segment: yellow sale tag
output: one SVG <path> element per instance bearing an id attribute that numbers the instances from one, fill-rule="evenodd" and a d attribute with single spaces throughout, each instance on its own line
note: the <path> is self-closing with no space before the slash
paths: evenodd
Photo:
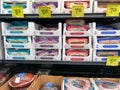
<path id="1" fill-rule="evenodd" d="M 72 8 L 72 17 L 84 17 L 84 5 L 73 5 Z"/>
<path id="2" fill-rule="evenodd" d="M 120 9 L 120 5 L 118 4 L 108 4 L 107 7 L 106 16 L 119 16 Z"/>
<path id="3" fill-rule="evenodd" d="M 40 6 L 39 9 L 39 17 L 51 17 L 51 8 L 48 6 Z"/>
<path id="4" fill-rule="evenodd" d="M 106 64 L 106 66 L 118 66 L 119 65 L 119 61 L 120 57 L 118 56 L 108 56 Z"/>
<path id="5" fill-rule="evenodd" d="M 24 15 L 23 6 L 12 6 L 12 17 L 17 18 L 24 18 Z"/>

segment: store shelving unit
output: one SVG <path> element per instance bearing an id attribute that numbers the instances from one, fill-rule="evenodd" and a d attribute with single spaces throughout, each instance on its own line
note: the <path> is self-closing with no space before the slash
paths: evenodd
<path id="1" fill-rule="evenodd" d="M 49 18 L 40 18 L 38 14 L 25 14 L 25 17 L 23 18 L 13 18 L 11 14 L 0 14 L 0 21 L 6 21 L 8 22 L 12 20 L 12 21 L 19 20 L 37 21 L 44 20 L 51 20 L 51 19 L 63 21 L 63 20 L 71 18 L 79 18 L 90 19 L 90 21 L 102 20 L 106 20 L 105 19 L 110 21 L 113 20 L 115 21 L 113 22 L 119 22 L 120 20 L 120 16 L 118 17 L 106 17 L 105 13 L 90 13 L 92 14 L 88 13 L 83 17 L 71 17 L 71 14 L 51 14 L 53 15 Z M 89 62 L 85 61 L 87 62 L 81 61 L 83 62 L 78 62 L 72 61 L 74 62 L 68 61 L 47 61 L 31 60 L 0 60 L 0 63 L 4 63 L 5 64 L 9 63 L 20 64 L 36 64 L 49 65 L 53 65 L 57 66 L 58 69 L 59 67 L 60 69 L 63 65 L 63 69 L 64 67 L 66 68 L 68 66 L 72 68 L 76 68 L 72 66 L 77 66 L 78 69 L 78 67 L 81 68 L 81 66 L 85 66 L 88 67 L 83 69 L 88 70 L 86 69 L 92 67 L 92 69 L 95 69 L 97 72 L 98 70 L 94 68 L 97 68 L 96 67 L 96 66 L 98 67 L 102 67 L 99 70 L 103 69 L 102 70 L 103 72 L 98 75 L 106 76 L 105 75 L 104 71 L 105 73 L 106 69 L 107 68 L 107 69 L 111 67 L 107 67 L 106 64 L 105 62 Z M 69 73 L 72 73 L 71 70 L 68 70 Z M 96 73 L 91 73 L 91 77 L 94 74 Z M 119 76 L 120 74 L 120 73 L 118 74 L 117 72 L 117 76 Z M 78 75 L 80 74 L 78 73 L 74 73 Z M 109 75 L 111 74 L 105 74 L 109 76 L 111 76 Z M 115 75 L 110 75 L 112 76 L 113 76 L 117 77 Z M 114 67 L 117 68 L 119 68 L 120 64 L 118 67 Z M 59 74 L 62 74 L 62 72 L 60 73 L 59 71 Z M 115 74 L 114 71 L 113 73 Z M 56 67 L 54 67 L 55 69 Z M 66 73 L 65 71 L 64 73 Z M 79 70 L 78 71 L 79 73 Z M 90 73 L 89 74 L 90 76 Z"/>

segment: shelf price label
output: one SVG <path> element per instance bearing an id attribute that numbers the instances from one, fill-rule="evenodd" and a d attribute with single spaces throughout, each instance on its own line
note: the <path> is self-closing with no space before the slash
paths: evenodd
<path id="1" fill-rule="evenodd" d="M 107 7 L 106 16 L 119 16 L 120 8 L 120 4 L 108 4 Z"/>
<path id="2" fill-rule="evenodd" d="M 84 17 L 84 5 L 73 5 L 72 8 L 72 17 Z"/>
<path id="3" fill-rule="evenodd" d="M 40 6 L 39 9 L 39 17 L 51 17 L 51 8 L 48 6 Z"/>
<path id="4" fill-rule="evenodd" d="M 12 17 L 17 18 L 24 18 L 24 11 L 22 10 L 24 10 L 23 7 L 24 6 L 12 6 Z"/>
<path id="5" fill-rule="evenodd" d="M 119 61 L 120 57 L 118 56 L 108 56 L 106 64 L 106 66 L 118 66 L 119 65 Z"/>

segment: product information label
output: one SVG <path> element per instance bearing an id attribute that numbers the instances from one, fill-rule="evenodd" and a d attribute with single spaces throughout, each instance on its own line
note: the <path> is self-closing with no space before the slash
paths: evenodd
<path id="1" fill-rule="evenodd" d="M 106 16 L 119 16 L 120 6 L 120 4 L 109 4 L 108 3 L 107 8 Z"/>
<path id="2" fill-rule="evenodd" d="M 72 8 L 72 17 L 84 17 L 84 5 L 73 5 Z"/>
<path id="3" fill-rule="evenodd" d="M 16 77 L 15 82 L 16 83 L 20 83 L 20 77 Z"/>
<path id="4" fill-rule="evenodd" d="M 39 17 L 51 17 L 51 8 L 48 6 L 40 6 L 39 9 Z"/>
<path id="5" fill-rule="evenodd" d="M 119 61 L 120 57 L 118 56 L 108 56 L 106 63 L 106 66 L 118 66 L 119 65 Z"/>
<path id="6" fill-rule="evenodd" d="M 12 6 L 12 17 L 17 18 L 24 18 L 24 14 L 23 7 L 21 6 Z"/>

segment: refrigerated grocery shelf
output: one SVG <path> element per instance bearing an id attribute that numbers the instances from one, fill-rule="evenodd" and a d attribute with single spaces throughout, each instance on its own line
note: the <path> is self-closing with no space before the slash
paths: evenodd
<path id="1" fill-rule="evenodd" d="M 120 19 L 120 15 L 117 17 L 106 17 L 106 14 L 104 13 L 86 13 L 84 17 L 72 17 L 71 14 L 52 14 L 52 15 L 49 19 L 48 17 L 46 18 L 39 17 L 39 15 L 37 14 L 25 14 L 25 17 L 23 18 L 15 18 L 11 16 L 13 15 L 9 14 L 0 14 L 0 20 L 2 21 L 17 20 L 29 20 L 27 21 L 31 20 L 29 21 L 35 20 L 33 21 L 43 20 L 41 19 L 45 20 L 48 19 L 46 20 L 52 19 L 59 20 L 66 19 L 71 18 L 69 19 L 74 18 L 81 18 L 92 19 L 94 20 L 104 18 L 103 20 L 111 18 L 111 19 L 115 20 L 116 18 L 119 19 Z M 43 60 L 45 61 L 35 60 L 1 60 L 0 62 L 2 63 L 2 61 L 5 63 L 14 63 L 29 64 L 49 64 L 64 65 L 99 65 L 104 66 L 107 64 L 104 62 L 81 62 L 71 61 L 73 62 L 69 61 L 47 61 Z"/>

